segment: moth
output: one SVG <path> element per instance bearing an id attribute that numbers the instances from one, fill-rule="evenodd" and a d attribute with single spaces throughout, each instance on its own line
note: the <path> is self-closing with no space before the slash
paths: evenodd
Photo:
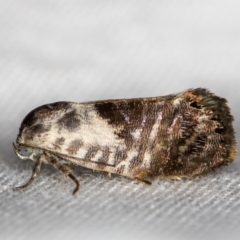
<path id="1" fill-rule="evenodd" d="M 177 178 L 190 177 L 206 173 L 233 161 L 236 155 L 236 143 L 232 124 L 233 120 L 230 110 L 225 99 L 217 96 L 202 87 L 196 89 L 190 89 L 180 93 L 161 97 L 111 100 L 80 103 L 68 102 L 59 102 L 43 105 L 30 112 L 23 120 L 20 127 L 16 142 L 13 146 L 16 155 L 22 159 L 32 159 L 35 163 L 31 178 L 27 183 L 14 189 L 20 189 L 29 186 L 40 172 L 43 163 L 52 165 L 66 176 L 73 180 L 76 185 L 73 194 L 78 191 L 80 184 L 76 177 L 72 174 L 73 166 L 78 165 L 92 169 L 120 175 L 146 183 L 151 184 L 150 179 L 159 178 Z"/>

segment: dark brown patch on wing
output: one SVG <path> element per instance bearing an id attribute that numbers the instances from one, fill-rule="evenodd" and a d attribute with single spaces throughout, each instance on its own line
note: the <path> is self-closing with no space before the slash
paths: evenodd
<path id="1" fill-rule="evenodd" d="M 57 102 L 55 103 L 43 105 L 39 107 L 35 108 L 35 109 L 28 113 L 21 123 L 20 132 L 22 131 L 24 127 L 29 127 L 31 126 L 38 121 L 39 118 L 43 118 L 51 116 L 52 114 L 56 114 L 56 112 L 60 110 L 63 111 L 69 108 L 70 107 L 70 103 L 66 102 Z"/>
<path id="2" fill-rule="evenodd" d="M 78 119 L 78 116 L 75 109 L 63 115 L 63 117 L 58 120 L 58 124 L 61 130 L 61 128 L 62 128 L 66 129 L 71 132 L 77 130 L 75 129 L 79 128 L 80 124 L 80 119 Z"/>
<path id="3" fill-rule="evenodd" d="M 61 150 L 61 148 L 65 141 L 65 138 L 64 137 L 60 137 L 56 139 L 55 143 L 51 144 L 54 146 L 55 150 Z"/>
<path id="4" fill-rule="evenodd" d="M 103 154 L 101 158 L 100 157 L 98 161 L 101 163 L 107 163 L 109 159 L 110 151 L 109 147 L 106 147 L 102 150 Z"/>
<path id="5" fill-rule="evenodd" d="M 126 123 L 130 125 L 140 123 L 142 118 L 143 105 L 141 101 L 130 99 L 128 100 L 116 101 L 100 102 L 95 104 L 95 107 L 99 115 L 103 118 L 108 120 L 109 124 L 116 126 L 121 126 L 126 124 Z"/>
<path id="6" fill-rule="evenodd" d="M 71 155 L 77 154 L 78 150 L 82 147 L 80 146 L 83 146 L 83 142 L 80 140 L 73 140 L 70 144 L 68 148 L 65 150 Z"/>
<path id="7" fill-rule="evenodd" d="M 124 171 L 125 167 L 125 165 L 122 165 L 118 167 L 117 166 L 116 173 L 121 175 Z"/>
<path id="8" fill-rule="evenodd" d="M 191 148 L 191 152 L 197 154 L 201 153 L 203 150 L 206 144 L 207 140 L 207 135 L 206 135 L 202 133 L 200 133 L 200 134 L 196 136 L 195 140 L 192 145 Z"/>
<path id="9" fill-rule="evenodd" d="M 33 125 L 33 126 L 29 128 L 29 132 L 30 131 L 34 134 L 39 134 L 43 133 L 47 131 L 49 131 L 50 128 L 46 126 L 45 126 L 42 124 L 35 124 L 37 125 Z"/>
<path id="10" fill-rule="evenodd" d="M 115 165 L 117 165 L 121 162 L 125 160 L 127 157 L 127 150 L 124 151 L 122 150 L 117 149 L 114 157 Z"/>
<path id="11" fill-rule="evenodd" d="M 98 102 L 95 104 L 95 108 L 99 116 L 107 121 L 111 125 L 114 127 L 116 136 L 124 140 L 128 150 L 132 148 L 135 140 L 132 134 L 136 129 L 140 129 L 145 127 L 149 123 L 145 120 L 148 109 L 156 103 L 154 100 L 147 102 L 142 99 L 129 99 L 129 100 Z M 153 116 L 149 115 L 149 119 Z"/>
<path id="12" fill-rule="evenodd" d="M 55 144 L 58 145 L 63 145 L 65 141 L 65 138 L 64 137 L 60 137 L 56 139 Z"/>
<path id="13" fill-rule="evenodd" d="M 40 136 L 40 134 L 44 133 L 48 131 L 49 131 L 50 128 L 47 126 L 45 126 L 41 124 L 38 124 L 34 125 L 26 129 L 26 131 L 24 133 L 25 140 L 33 140 L 34 137 L 39 136 Z"/>
<path id="14" fill-rule="evenodd" d="M 137 157 L 134 157 L 134 158 L 130 160 L 129 169 L 129 171 L 132 171 L 136 168 L 140 166 L 143 160 Z"/>
<path id="15" fill-rule="evenodd" d="M 90 146 L 87 153 L 86 154 L 84 158 L 84 159 L 88 160 L 92 160 L 90 159 L 92 158 L 96 155 L 100 148 L 99 146 L 95 145 L 91 146 Z"/>
<path id="16" fill-rule="evenodd" d="M 36 108 L 27 114 L 23 120 L 20 127 L 19 132 L 17 139 L 17 141 L 19 140 L 24 129 L 30 128 L 34 125 L 36 124 L 36 131 L 44 131 L 42 127 L 41 127 L 36 123 L 39 121 L 44 122 L 45 120 L 43 119 L 47 118 L 50 119 L 56 117 L 57 114 L 58 116 L 59 111 L 64 112 L 71 106 L 71 103 L 65 102 L 57 102 L 55 103 L 43 105 L 39 107 Z M 29 139 L 33 137 L 28 135 Z M 34 131 L 34 126 L 33 129 Z"/>
<path id="17" fill-rule="evenodd" d="M 185 139 L 192 137 L 192 136 L 196 130 L 197 129 L 195 129 L 198 124 L 198 120 L 197 115 L 198 113 L 191 112 L 185 111 L 187 112 L 182 112 L 180 113 L 182 117 L 181 126 L 182 134 L 182 138 L 186 138 Z"/>

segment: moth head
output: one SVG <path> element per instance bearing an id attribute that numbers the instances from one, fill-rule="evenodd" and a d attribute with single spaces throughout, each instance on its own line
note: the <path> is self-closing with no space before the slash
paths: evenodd
<path id="1" fill-rule="evenodd" d="M 22 144 L 16 144 L 16 146 L 13 142 L 13 148 L 17 156 L 22 159 L 30 159 L 34 161 L 35 161 L 39 158 L 43 151 L 40 149 L 29 146 Z"/>

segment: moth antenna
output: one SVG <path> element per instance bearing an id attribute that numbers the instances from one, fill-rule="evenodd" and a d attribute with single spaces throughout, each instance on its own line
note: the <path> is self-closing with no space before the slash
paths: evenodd
<path id="1" fill-rule="evenodd" d="M 79 189 L 80 185 L 79 181 L 75 178 L 75 176 L 70 173 L 69 172 L 68 177 L 75 182 L 76 186 L 72 194 L 75 195 L 75 194 Z"/>
<path id="2" fill-rule="evenodd" d="M 16 155 L 17 148 L 14 142 L 12 143 L 12 147 Z"/>
<path id="3" fill-rule="evenodd" d="M 149 181 L 144 179 L 138 178 L 140 177 L 135 177 L 136 180 L 140 182 L 142 182 L 148 185 L 149 185 L 153 184 Z"/>
<path id="4" fill-rule="evenodd" d="M 25 184 L 24 185 L 12 188 L 13 191 L 17 191 L 18 190 L 23 189 L 29 186 L 40 172 L 41 170 L 42 162 L 39 158 L 35 164 L 33 168 L 32 175 L 28 182 Z"/>

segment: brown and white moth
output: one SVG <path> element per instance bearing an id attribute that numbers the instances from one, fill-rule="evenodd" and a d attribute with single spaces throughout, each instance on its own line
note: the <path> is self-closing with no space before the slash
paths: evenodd
<path id="1" fill-rule="evenodd" d="M 149 179 L 157 177 L 166 178 L 175 178 L 190 177 L 208 172 L 216 168 L 229 163 L 233 161 L 236 155 L 236 143 L 232 124 L 233 119 L 225 99 L 217 96 L 205 89 L 199 88 L 197 89 L 190 89 L 179 94 L 160 97 L 129 99 L 111 100 L 81 103 L 65 102 L 59 102 L 40 106 L 29 113 L 22 122 L 16 142 L 13 146 L 15 152 L 20 158 L 34 160 L 35 164 L 31 178 L 26 184 L 15 189 L 23 188 L 30 185 L 41 169 L 42 163 L 50 164 L 67 176 L 71 178 L 76 184 L 73 194 L 79 190 L 79 182 L 72 174 L 72 165 L 78 165 L 88 168 L 120 175 L 150 184 Z"/>

